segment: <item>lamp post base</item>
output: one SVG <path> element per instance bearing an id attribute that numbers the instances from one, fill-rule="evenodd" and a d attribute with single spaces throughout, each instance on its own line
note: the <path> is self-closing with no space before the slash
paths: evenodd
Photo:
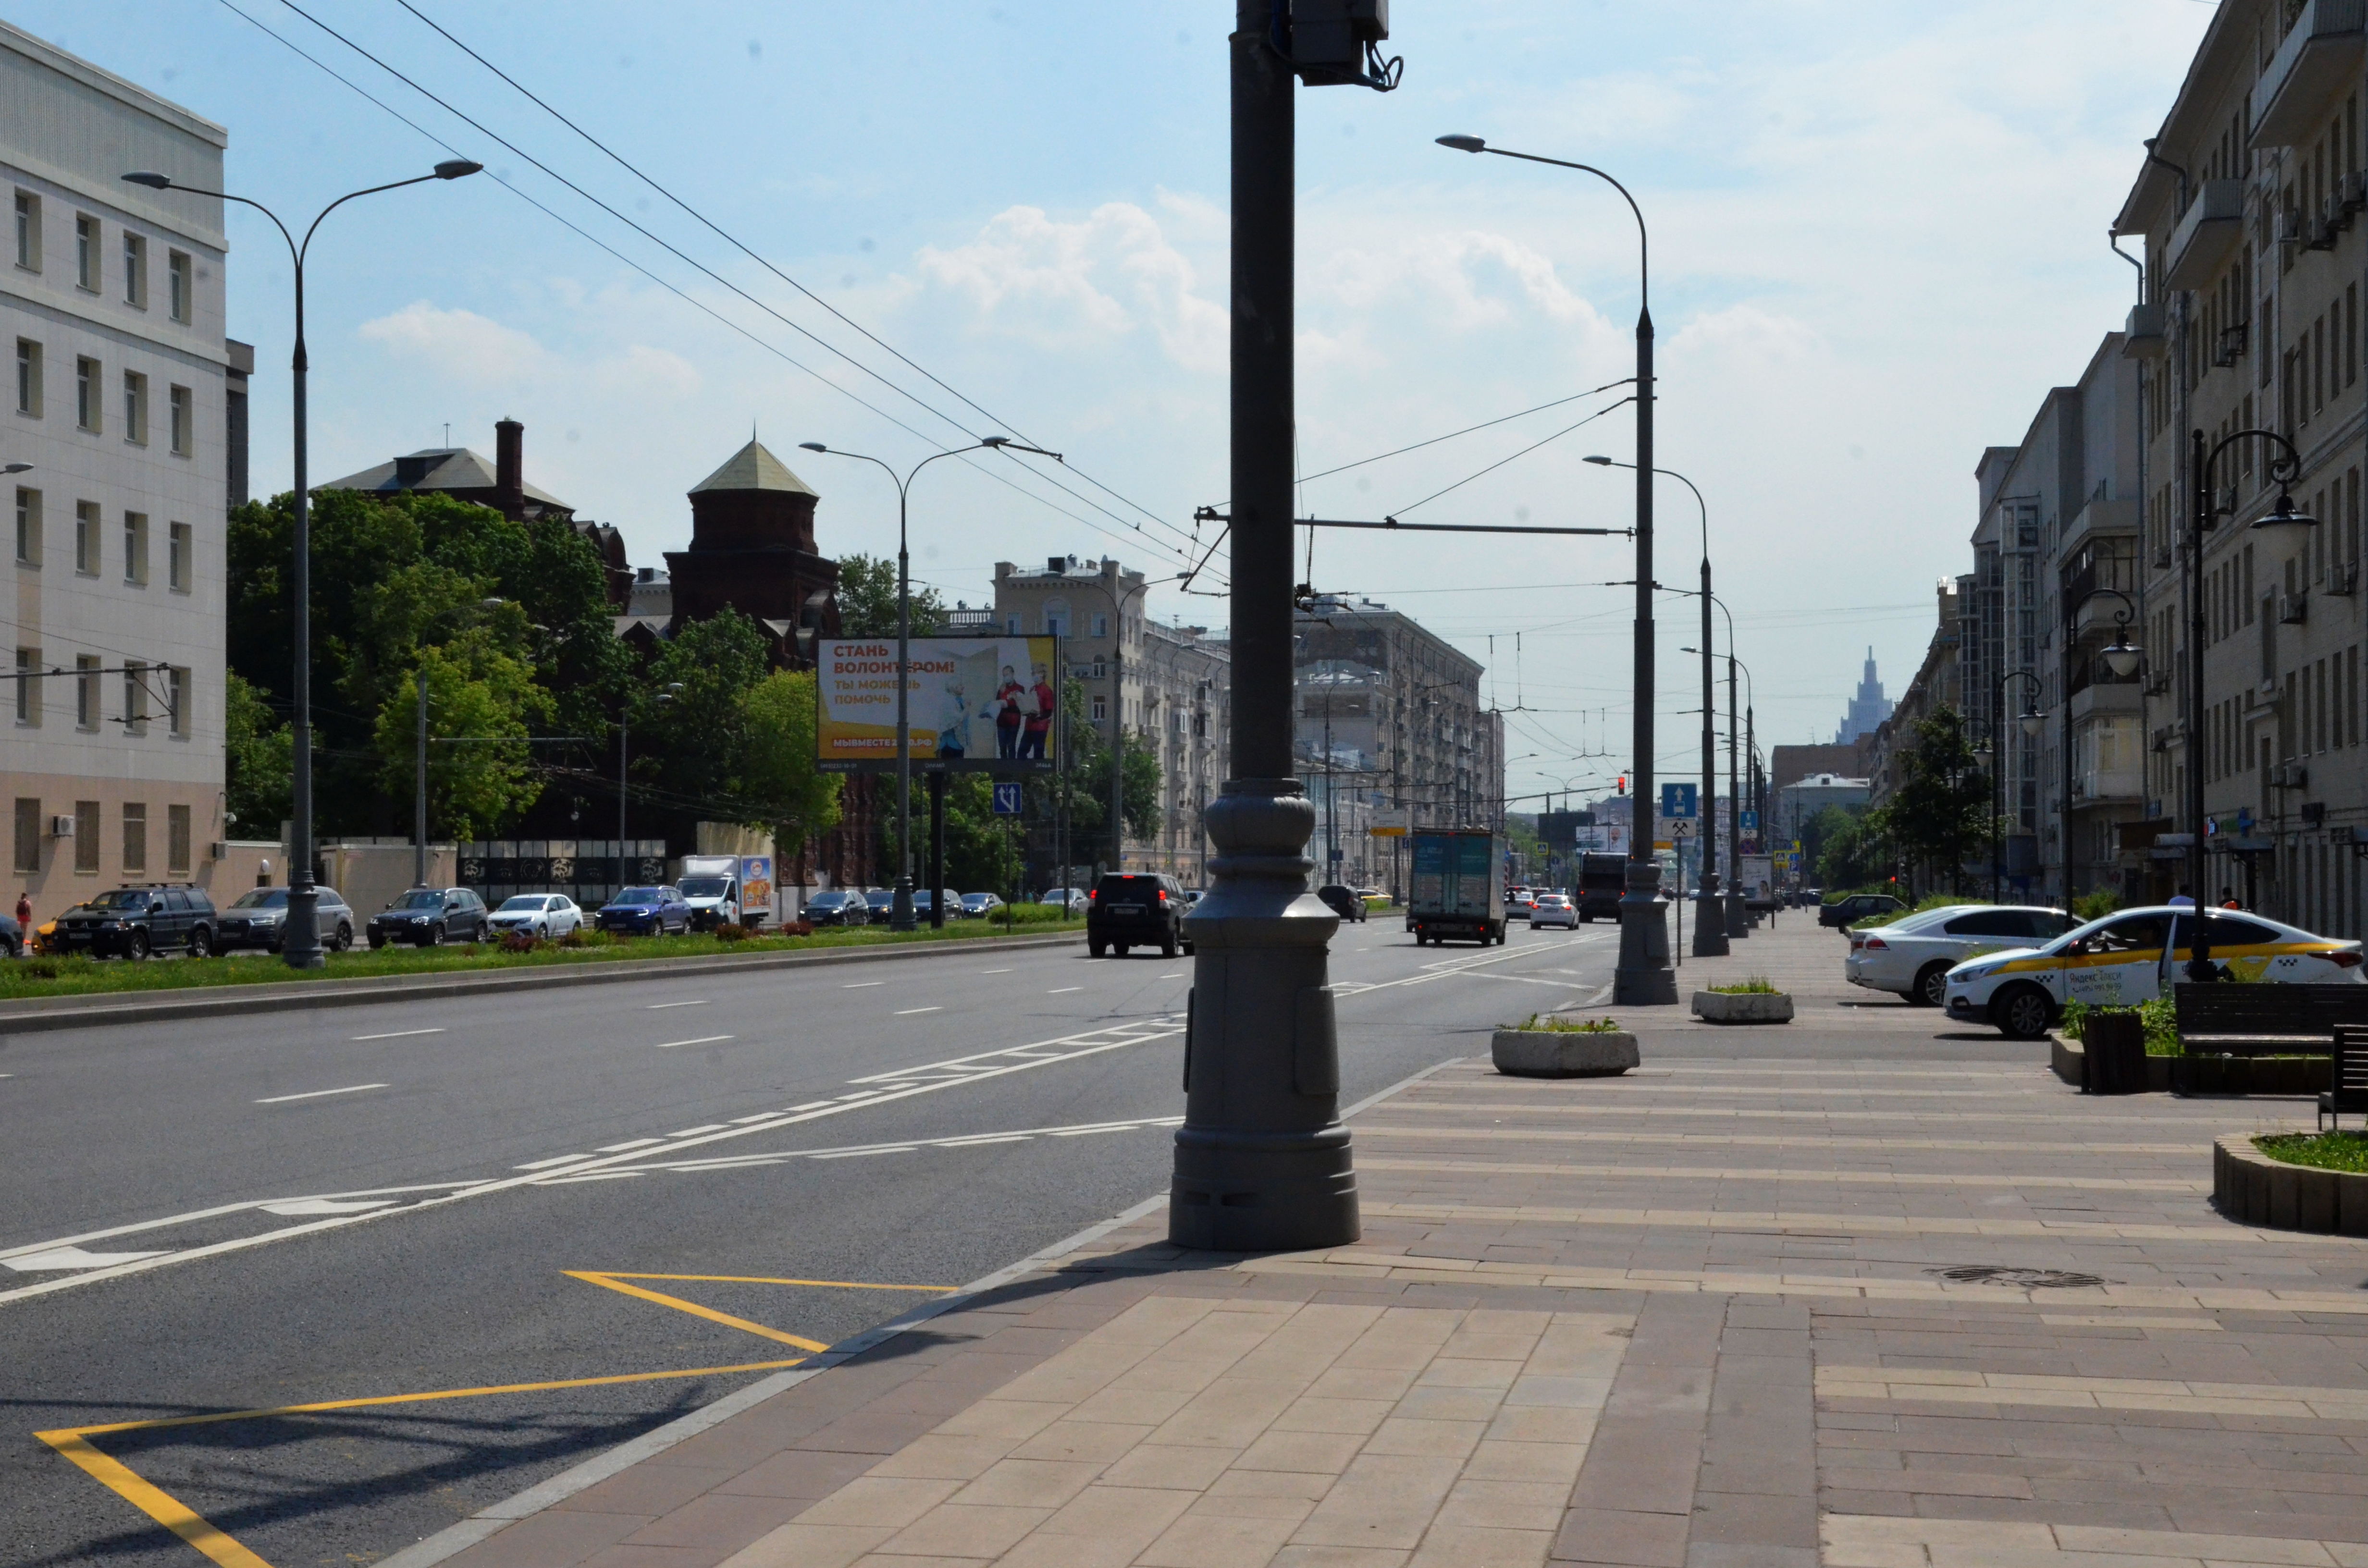
<path id="1" fill-rule="evenodd" d="M 913 886 L 909 877 L 900 877 L 894 890 L 892 900 L 890 927 L 893 932 L 909 932 L 917 929 L 913 899 Z"/>
<path id="2" fill-rule="evenodd" d="M 1695 927 L 1691 948 L 1691 956 L 1698 958 L 1726 956 L 1730 951 L 1723 901 L 1718 892 L 1718 877 L 1713 871 L 1704 874 L 1702 898 L 1698 901 Z"/>
<path id="3" fill-rule="evenodd" d="M 1725 895 L 1726 925 L 1728 936 L 1736 939 L 1746 938 L 1749 936 L 1751 923 L 1746 907 L 1744 895 L 1738 892 L 1731 891 Z"/>
<path id="4" fill-rule="evenodd" d="M 1628 862 L 1626 890 L 1621 902 L 1621 949 L 1615 969 L 1613 1001 L 1622 1006 L 1675 1005 L 1678 1000 L 1676 975 L 1670 962 L 1670 946 L 1665 903 L 1658 895 L 1659 868 L 1655 862 L 1632 860 Z"/>
<path id="5" fill-rule="evenodd" d="M 1196 953 L 1183 1066 L 1188 1114 L 1176 1138 L 1168 1233 L 1177 1245 L 1220 1251 L 1297 1250 L 1349 1244 L 1361 1233 L 1349 1131 L 1338 1119 L 1338 1056 L 1333 999 L 1327 984 L 1327 949 L 1339 918 L 1307 891 L 1313 864 L 1303 853 L 1315 826 L 1315 811 L 1296 779 L 1229 779 L 1205 816 L 1215 846 L 1210 890 L 1185 923 Z"/>

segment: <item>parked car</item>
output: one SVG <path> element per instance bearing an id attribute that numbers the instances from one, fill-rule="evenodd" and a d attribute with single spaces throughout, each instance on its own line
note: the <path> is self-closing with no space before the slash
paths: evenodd
<path id="1" fill-rule="evenodd" d="M 514 895 L 491 913 L 490 923 L 495 930 L 505 934 L 516 932 L 544 939 L 557 939 L 576 931 L 584 922 L 583 910 L 566 895 L 552 893 Z"/>
<path id="2" fill-rule="evenodd" d="M 206 892 L 191 887 L 123 887 L 102 894 L 59 915 L 48 951 L 145 959 L 154 951 L 185 950 L 193 958 L 204 958 L 214 950 L 214 931 L 220 916 Z"/>
<path id="3" fill-rule="evenodd" d="M 284 949 L 289 891 L 283 887 L 260 887 L 248 890 L 221 913 L 214 932 L 215 949 L 222 951 L 256 947 L 273 953 Z M 323 948 L 340 952 L 353 946 L 357 916 L 335 889 L 316 883 L 316 926 Z"/>
<path id="4" fill-rule="evenodd" d="M 875 921 L 887 921 L 893 916 L 894 894 L 893 888 L 876 888 L 866 891 L 863 896 L 871 913 L 871 918 Z"/>
<path id="5" fill-rule="evenodd" d="M 1362 901 L 1352 889 L 1341 884 L 1332 884 L 1317 889 L 1316 896 L 1346 922 L 1364 922 L 1368 917 L 1368 913 Z"/>
<path id="6" fill-rule="evenodd" d="M 1850 932 L 1850 949 L 1845 966 L 1846 979 L 1854 985 L 1897 994 L 1918 1005 L 1939 1006 L 1945 1003 L 1947 972 L 1958 964 L 2007 949 L 2031 947 L 2066 934 L 2076 922 L 2065 910 L 2044 906 L 1959 905 L 1918 912 L 1880 926 Z"/>
<path id="7" fill-rule="evenodd" d="M 11 915 L 0 912 L 0 947 L 5 947 L 7 958 L 22 957 L 28 937 L 20 924 Z"/>
<path id="8" fill-rule="evenodd" d="M 1065 906 L 1070 915 L 1080 915 L 1088 912 L 1089 897 L 1084 891 L 1071 888 L 1056 888 L 1045 892 L 1037 902 L 1042 904 L 1056 907 Z"/>
<path id="9" fill-rule="evenodd" d="M 1003 908 L 1005 902 L 995 893 L 983 892 L 962 894 L 958 905 L 950 906 L 949 913 L 962 918 L 986 918 Z"/>
<path id="10" fill-rule="evenodd" d="M 2192 958 L 2192 935 L 2198 910 L 2164 906 L 2120 912 L 2081 926 L 2044 945 L 1989 954 L 1952 968 L 1945 979 L 1945 1007 L 1951 1018 L 1989 1023 L 2014 1040 L 2042 1038 L 2070 1002 L 2109 1006 L 2131 1005 L 2161 996 Z M 2366 984 L 2362 943 L 2325 937 L 2254 915 L 2210 910 L 2206 936 L 2212 961 L 2227 978 L 2259 982 Z"/>
<path id="11" fill-rule="evenodd" d="M 1123 958 L 1131 946 L 1157 945 L 1166 958 L 1193 950 L 1183 936 L 1181 923 L 1185 906 L 1179 882 L 1162 873 L 1109 873 L 1101 877 L 1089 896 L 1087 913 L 1087 937 L 1089 955 L 1099 959 L 1108 949 Z"/>
<path id="12" fill-rule="evenodd" d="M 490 929 L 488 911 L 478 894 L 464 886 L 440 889 L 419 887 L 407 891 L 370 920 L 365 931 L 370 947 L 375 950 L 393 941 L 406 941 L 422 947 L 440 945 L 448 941 L 484 941 Z"/>
<path id="13" fill-rule="evenodd" d="M 802 917 L 813 926 L 863 926 L 871 923 L 871 907 L 860 890 L 832 889 L 818 892 L 805 902 Z"/>
<path id="14" fill-rule="evenodd" d="M 644 885 L 623 888 L 594 915 L 598 928 L 617 934 L 658 936 L 689 933 L 691 925 L 692 912 L 677 889 L 671 885 Z"/>
<path id="15" fill-rule="evenodd" d="M 1819 906 L 1818 922 L 1821 926 L 1844 928 L 1868 917 L 1905 911 L 1907 907 L 1903 901 L 1892 895 L 1877 893 L 1854 893 Z"/>
<path id="16" fill-rule="evenodd" d="M 1579 922 L 1578 909 L 1575 902 L 1566 894 L 1550 892 L 1537 894 L 1530 919 L 1533 929 L 1554 926 L 1574 930 Z"/>

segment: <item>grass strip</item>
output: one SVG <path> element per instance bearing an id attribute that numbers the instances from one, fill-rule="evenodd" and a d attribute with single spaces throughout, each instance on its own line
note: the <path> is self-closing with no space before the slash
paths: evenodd
<path id="1" fill-rule="evenodd" d="M 2338 1131 L 2314 1134 L 2278 1134 L 2255 1136 L 2253 1143 L 2264 1155 L 2285 1164 L 2355 1173 L 2368 1173 L 2368 1133 Z"/>

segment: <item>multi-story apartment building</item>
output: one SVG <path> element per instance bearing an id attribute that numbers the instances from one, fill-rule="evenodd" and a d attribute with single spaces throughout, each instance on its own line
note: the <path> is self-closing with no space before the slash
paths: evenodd
<path id="1" fill-rule="evenodd" d="M 2113 227 L 2145 241 L 2144 292 L 2127 335 L 2140 358 L 2145 504 L 2139 560 L 2152 703 L 2145 788 L 2157 826 L 2195 831 L 2187 804 L 2190 770 L 2201 769 L 2208 833 L 2243 853 L 2212 855 L 2201 895 L 2248 886 L 2263 912 L 2336 935 L 2362 932 L 2362 865 L 2353 848 L 2368 821 L 2368 749 L 2362 749 L 2361 472 L 2368 463 L 2368 393 L 2361 378 L 2363 292 L 2368 292 L 2368 180 L 2362 180 L 2368 48 L 2359 0 L 2222 0 Z M 2204 434 L 2214 526 L 2192 555 L 2192 431 Z M 2190 721 L 2188 615 L 2199 595 L 2204 621 L 2201 727 Z M 2276 431 L 2299 451 L 2298 472 L 2275 470 L 2282 449 L 2265 438 L 2228 438 L 2248 428 Z M 2286 493 L 2315 523 L 2257 527 Z M 2186 874 L 2170 862 L 2162 885 Z"/>
<path id="2" fill-rule="evenodd" d="M 1008 634 L 1061 636 L 1069 676 L 1081 686 L 1088 719 L 1109 743 L 1122 732 L 1151 751 L 1160 764 L 1162 794 L 1159 829 L 1148 838 L 1129 835 L 1121 846 L 1124 869 L 1165 870 L 1198 883 L 1208 856 L 1201 814 L 1224 780 L 1230 730 L 1230 650 L 1225 641 L 1199 627 L 1160 626 L 1143 614 L 1146 578 L 1112 558 L 1090 562 L 1052 556 L 1042 570 L 996 563 L 994 622 Z"/>
<path id="3" fill-rule="evenodd" d="M 197 881 L 228 877 L 214 846 L 279 825 L 225 823 L 223 803 L 224 540 L 226 498 L 245 483 L 245 451 L 232 452 L 233 415 L 243 449 L 245 359 L 224 340 L 224 237 L 219 200 L 125 184 L 122 174 L 154 169 L 191 186 L 220 189 L 226 131 L 216 124 L 0 22 L 0 184 L 10 203 L 9 249 L 0 269 L 0 335 L 14 361 L 0 464 L 30 466 L 3 481 L 13 502 L 9 746 L 0 759 L 0 792 L 11 801 L 12 871 L 42 915 L 118 881 Z M 229 403 L 233 369 L 242 407 Z"/>

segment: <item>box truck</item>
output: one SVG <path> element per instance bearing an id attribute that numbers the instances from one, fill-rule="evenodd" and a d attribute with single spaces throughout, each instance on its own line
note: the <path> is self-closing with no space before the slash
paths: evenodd
<path id="1" fill-rule="evenodd" d="M 1484 830 L 1419 830 L 1410 834 L 1412 877 L 1407 922 L 1419 945 L 1442 943 L 1450 937 L 1501 945 L 1506 939 L 1507 913 L 1504 888 L 1507 839 Z"/>

